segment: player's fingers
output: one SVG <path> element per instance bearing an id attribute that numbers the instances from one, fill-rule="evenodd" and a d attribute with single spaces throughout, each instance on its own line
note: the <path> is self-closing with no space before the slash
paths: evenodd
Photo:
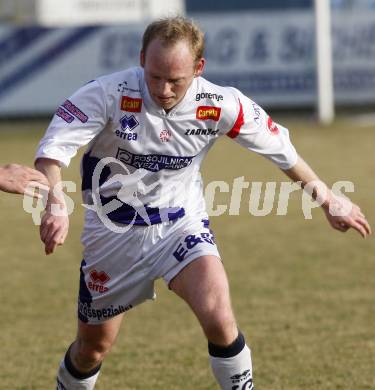
<path id="1" fill-rule="evenodd" d="M 47 178 L 43 177 L 39 177 L 41 178 L 34 178 L 30 181 L 29 185 L 30 184 L 43 190 L 48 191 L 49 191 L 50 187 L 50 184 Z"/>
<path id="2" fill-rule="evenodd" d="M 33 169 L 32 168 L 33 174 L 33 176 L 38 178 L 38 181 L 47 182 L 48 182 L 48 181 L 45 175 L 41 172 L 37 170 Z"/>
<path id="3" fill-rule="evenodd" d="M 48 241 L 46 243 L 46 254 L 48 254 L 53 253 L 57 246 L 62 246 L 66 238 L 67 234 L 62 228 L 58 228 L 51 237 L 48 237 Z"/>
<path id="4" fill-rule="evenodd" d="M 40 193 L 36 191 L 31 189 L 32 188 L 27 187 L 24 192 L 24 195 L 37 199 L 42 199 L 43 197 L 41 193 L 40 195 Z"/>
<path id="5" fill-rule="evenodd" d="M 372 230 L 370 225 L 367 221 L 368 233 L 370 236 L 372 234 Z"/>
<path id="6" fill-rule="evenodd" d="M 40 238 L 43 243 L 45 243 L 45 234 L 46 234 L 44 229 L 40 228 Z"/>
<path id="7" fill-rule="evenodd" d="M 355 221 L 352 221 L 351 226 L 354 229 L 360 233 L 363 238 L 366 238 L 368 234 L 364 226 L 361 224 Z"/>
<path id="8" fill-rule="evenodd" d="M 24 195 L 29 196 L 35 199 L 43 199 L 46 195 L 48 192 L 48 188 L 46 193 L 45 191 L 45 194 L 41 193 L 39 190 L 35 190 L 34 187 L 26 187 L 24 191 Z"/>
<path id="9" fill-rule="evenodd" d="M 45 246 L 46 252 L 47 255 L 53 253 L 57 245 L 57 242 L 53 239 L 55 238 L 51 237 L 45 242 Z"/>
<path id="10" fill-rule="evenodd" d="M 56 229 L 56 226 L 54 226 L 53 221 L 49 215 L 48 214 L 44 214 L 42 218 L 42 221 L 40 227 L 40 235 L 43 242 L 44 242 L 47 240 L 48 236 L 52 235 L 54 230 Z"/>
<path id="11" fill-rule="evenodd" d="M 47 228 L 44 233 L 44 241 L 47 245 L 50 241 L 52 241 L 54 237 L 60 228 L 52 223 L 47 225 Z"/>
<path id="12" fill-rule="evenodd" d="M 47 179 L 43 180 L 42 180 L 35 178 L 29 182 L 28 185 L 29 187 L 36 188 L 43 191 L 49 191 L 50 188 L 49 183 Z"/>
<path id="13" fill-rule="evenodd" d="M 47 236 L 49 232 L 50 226 L 45 224 L 46 223 L 42 223 L 40 227 L 40 235 L 41 241 L 45 243 L 46 241 Z"/>
<path id="14" fill-rule="evenodd" d="M 34 198 L 39 199 L 47 198 L 49 191 L 49 186 L 35 181 L 34 181 L 27 183 L 24 188 L 24 193 L 25 195 L 30 196 Z"/>
<path id="15" fill-rule="evenodd" d="M 39 181 L 40 179 L 43 183 L 44 182 L 47 180 L 45 175 L 39 171 L 28 166 L 24 166 L 22 169 L 24 173 L 28 175 L 31 178 L 35 178 Z"/>
<path id="16" fill-rule="evenodd" d="M 23 193 L 24 195 L 29 196 L 35 199 L 40 199 L 47 198 L 49 190 L 49 186 L 35 181 L 30 181 L 32 182 L 25 183 L 20 189 L 20 193 L 24 192 Z"/>
<path id="17" fill-rule="evenodd" d="M 66 236 L 66 235 L 61 233 L 60 231 L 59 233 L 54 236 L 53 240 L 56 244 L 56 245 L 60 246 L 64 244 Z"/>
<path id="18" fill-rule="evenodd" d="M 52 254 L 55 250 L 57 246 L 61 246 L 63 243 L 64 242 L 52 240 L 48 242 L 45 247 L 46 248 L 45 250 L 47 255 Z"/>
<path id="19" fill-rule="evenodd" d="M 356 207 L 352 209 L 351 216 L 353 218 L 366 218 L 364 214 L 361 209 L 357 206 Z"/>
<path id="20" fill-rule="evenodd" d="M 58 233 L 58 230 L 54 229 L 50 229 L 46 235 L 45 240 L 46 245 L 53 245 L 56 240 L 55 238 Z"/>
<path id="21" fill-rule="evenodd" d="M 59 240 L 59 245 L 62 245 L 65 241 L 67 237 L 68 232 L 67 230 L 65 231 L 60 235 Z"/>
<path id="22" fill-rule="evenodd" d="M 46 255 L 52 254 L 54 251 L 57 245 L 56 243 L 50 242 L 49 243 L 45 245 L 45 251 Z"/>
<path id="23" fill-rule="evenodd" d="M 372 234 L 371 227 L 368 222 L 365 218 L 357 218 L 356 221 L 357 222 L 363 226 L 366 231 L 367 235 L 368 235 Z"/>

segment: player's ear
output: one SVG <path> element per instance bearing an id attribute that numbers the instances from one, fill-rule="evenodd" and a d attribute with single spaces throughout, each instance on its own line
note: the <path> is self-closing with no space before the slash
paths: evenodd
<path id="1" fill-rule="evenodd" d="M 200 59 L 196 65 L 195 71 L 194 73 L 194 77 L 198 77 L 201 76 L 204 70 L 205 64 L 205 60 L 204 58 L 200 58 Z"/>
<path id="2" fill-rule="evenodd" d="M 141 50 L 140 53 L 140 63 L 141 67 L 144 67 L 145 63 L 145 54 L 143 50 Z"/>

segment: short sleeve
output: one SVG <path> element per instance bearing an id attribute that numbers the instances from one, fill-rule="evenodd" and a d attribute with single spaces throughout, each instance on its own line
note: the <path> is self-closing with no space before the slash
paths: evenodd
<path id="1" fill-rule="evenodd" d="M 225 134 L 244 147 L 265 157 L 273 162 L 280 168 L 285 170 L 291 168 L 296 164 L 298 157 L 297 153 L 290 140 L 288 129 L 274 122 L 270 116 L 258 105 L 236 89 L 231 88 L 235 97 L 237 106 L 237 115 L 231 130 Z"/>
<path id="2" fill-rule="evenodd" d="M 62 103 L 58 108 L 44 136 L 41 140 L 36 155 L 36 159 L 41 158 L 49 158 L 57 160 L 65 167 L 69 165 L 71 158 L 75 156 L 79 148 L 87 144 L 99 133 L 103 130 L 108 121 L 105 95 L 102 87 L 98 81 L 92 81 L 81 88 L 69 98 Z"/>

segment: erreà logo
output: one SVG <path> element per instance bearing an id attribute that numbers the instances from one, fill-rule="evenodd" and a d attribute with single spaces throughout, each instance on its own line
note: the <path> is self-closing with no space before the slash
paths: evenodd
<path id="1" fill-rule="evenodd" d="M 142 99 L 138 98 L 132 98 L 128 96 L 122 96 L 121 103 L 121 110 L 129 112 L 141 112 L 142 106 Z"/>
<path id="2" fill-rule="evenodd" d="M 196 114 L 196 118 L 202 120 L 208 120 L 210 119 L 214 121 L 218 121 L 220 117 L 221 112 L 221 108 L 220 107 L 208 106 L 199 106 L 197 109 Z"/>
<path id="3" fill-rule="evenodd" d="M 110 280 L 110 276 L 103 271 L 98 272 L 98 271 L 94 269 L 90 273 L 90 277 L 91 281 L 88 282 L 88 288 L 94 291 L 101 293 L 107 292 L 110 289 L 104 285 Z"/>

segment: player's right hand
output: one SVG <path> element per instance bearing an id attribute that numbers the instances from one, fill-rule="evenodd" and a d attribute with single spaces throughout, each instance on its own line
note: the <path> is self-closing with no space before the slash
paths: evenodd
<path id="1" fill-rule="evenodd" d="M 50 211 L 46 211 L 42 218 L 40 228 L 40 237 L 42 241 L 45 245 L 45 251 L 46 255 L 53 253 L 57 246 L 61 245 L 64 243 L 68 233 L 69 227 L 69 218 L 67 214 L 60 216 L 55 215 Z"/>

